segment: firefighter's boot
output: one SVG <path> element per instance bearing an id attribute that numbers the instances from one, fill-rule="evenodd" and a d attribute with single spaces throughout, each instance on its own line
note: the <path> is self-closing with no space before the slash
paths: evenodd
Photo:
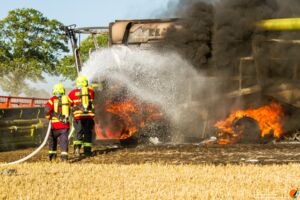
<path id="1" fill-rule="evenodd" d="M 62 152 L 61 157 L 61 161 L 68 161 L 68 153 L 66 152 Z"/>
<path id="2" fill-rule="evenodd" d="M 68 161 L 68 156 L 66 155 L 62 155 L 61 157 L 61 161 L 65 162 Z"/>
<path id="3" fill-rule="evenodd" d="M 92 156 L 92 151 L 91 147 L 84 147 L 84 155 L 88 157 Z"/>
<path id="4" fill-rule="evenodd" d="M 55 161 L 57 157 L 57 155 L 55 154 L 50 154 L 48 155 L 49 157 L 49 161 Z"/>

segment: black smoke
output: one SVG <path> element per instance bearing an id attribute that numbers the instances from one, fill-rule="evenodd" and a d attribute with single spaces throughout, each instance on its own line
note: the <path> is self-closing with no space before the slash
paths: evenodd
<path id="1" fill-rule="evenodd" d="M 293 84 L 293 81 L 299 84 L 300 76 L 300 45 L 293 41 L 300 40 L 300 31 L 275 31 L 265 30 L 257 26 L 258 22 L 265 19 L 300 17 L 300 0 L 220 0 L 216 1 L 202 0 L 179 0 L 177 6 L 173 11 L 173 15 L 181 19 L 177 22 L 183 28 L 173 27 L 167 31 L 165 43 L 168 47 L 176 51 L 189 61 L 195 68 L 209 75 L 223 78 L 219 87 L 219 99 L 211 103 L 214 107 L 219 106 L 218 112 L 213 112 L 216 114 L 224 111 L 224 116 L 228 115 L 228 110 L 231 110 L 233 105 L 237 104 L 238 107 L 248 107 L 243 99 L 236 102 L 225 103 L 225 95 L 232 91 L 237 91 L 239 84 L 230 79 L 243 75 L 242 85 L 246 88 L 257 84 L 262 87 L 262 92 L 252 100 L 247 100 L 253 104 L 264 101 L 259 98 L 264 98 L 269 95 L 279 101 L 290 104 L 298 98 L 293 96 L 288 99 L 282 99 L 280 95 L 287 92 L 294 92 L 298 84 Z M 280 90 L 283 85 L 292 89 L 290 90 L 286 89 Z M 290 116 L 298 120 L 300 117 Z M 212 87 L 207 85 L 208 90 Z M 218 115 L 216 118 L 220 119 Z"/>
<path id="2" fill-rule="evenodd" d="M 168 30 L 165 43 L 171 48 L 177 51 L 193 64 L 196 69 L 207 70 L 215 69 L 231 76 L 236 76 L 241 57 L 254 56 L 264 57 L 267 54 L 279 54 L 285 57 L 295 57 L 295 49 L 299 50 L 291 45 L 286 46 L 281 44 L 265 44 L 270 40 L 275 38 L 278 39 L 291 40 L 300 38 L 300 31 L 290 31 L 272 32 L 262 30 L 256 26 L 256 23 L 264 19 L 290 17 L 300 17 L 300 1 L 296 0 L 288 0 L 284 1 L 278 0 L 221 0 L 217 1 L 201 0 L 180 0 L 175 9 L 173 9 L 173 15 L 181 19 L 178 22 L 183 28 L 177 28 L 173 27 Z M 271 47 L 273 52 L 269 52 Z"/>
<path id="3" fill-rule="evenodd" d="M 239 59 L 242 57 L 250 56 L 252 53 L 252 46 L 253 38 L 257 36 L 255 23 L 263 19 L 272 18 L 273 13 L 277 8 L 277 4 L 275 0 L 223 0 L 215 5 L 214 31 L 213 38 L 213 57 L 215 66 L 220 70 L 229 74 L 230 75 L 234 75 L 238 69 Z"/>
<path id="4" fill-rule="evenodd" d="M 180 19 L 177 24 L 182 27 L 178 29 L 175 27 L 170 28 L 167 32 L 167 36 L 164 45 L 168 44 L 168 48 L 174 49 L 184 57 L 190 61 L 197 69 L 207 69 L 210 64 L 211 59 L 212 47 L 211 43 L 212 39 L 213 15 L 213 6 L 204 2 L 201 1 L 187 0 L 179 2 L 177 7 L 174 11 L 175 15 Z"/>

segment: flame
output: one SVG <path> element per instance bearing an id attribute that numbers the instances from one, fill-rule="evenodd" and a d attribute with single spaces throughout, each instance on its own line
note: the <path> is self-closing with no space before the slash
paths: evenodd
<path id="1" fill-rule="evenodd" d="M 119 117 L 121 122 L 123 123 L 123 127 L 124 127 L 121 134 L 120 139 L 127 139 L 134 135 L 138 130 L 140 128 L 141 128 L 145 127 L 147 123 L 161 118 L 162 114 L 157 107 L 151 104 L 139 103 L 137 100 L 131 99 L 120 102 L 116 102 L 108 101 L 105 108 L 106 112 L 112 113 L 113 114 Z"/>
<path id="2" fill-rule="evenodd" d="M 260 129 L 262 138 L 272 133 L 275 138 L 280 138 L 283 134 L 283 129 L 281 121 L 284 114 L 282 106 L 276 102 L 272 102 L 271 104 L 255 109 L 239 110 L 231 114 L 226 120 L 217 122 L 215 125 L 215 127 L 222 131 L 219 135 L 218 144 L 230 144 L 238 142 L 241 137 L 243 133 L 239 133 L 235 128 L 232 121 L 247 117 L 252 118 L 257 122 Z"/>

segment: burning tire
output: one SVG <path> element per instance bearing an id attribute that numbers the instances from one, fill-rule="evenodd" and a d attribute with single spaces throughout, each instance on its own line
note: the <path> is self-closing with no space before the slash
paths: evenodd
<path id="1" fill-rule="evenodd" d="M 253 119 L 249 117 L 244 117 L 233 121 L 233 125 L 235 130 L 235 132 L 240 134 L 240 138 L 238 142 L 238 143 L 249 144 L 256 143 L 260 143 L 261 139 L 261 131 L 257 122 Z"/>
<path id="2" fill-rule="evenodd" d="M 139 142 L 139 138 L 135 135 L 133 136 L 132 136 L 129 138 L 120 140 L 120 145 L 125 148 L 133 148 L 138 146 Z"/>
<path id="3" fill-rule="evenodd" d="M 219 121 L 214 125 L 220 131 L 218 135 L 218 143 L 221 144 L 248 143 L 268 143 L 274 139 L 278 139 L 283 136 L 283 132 L 282 119 L 284 115 L 284 111 L 282 106 L 276 102 L 271 102 L 270 104 L 254 109 L 239 110 L 232 113 L 228 116 L 226 120 Z"/>

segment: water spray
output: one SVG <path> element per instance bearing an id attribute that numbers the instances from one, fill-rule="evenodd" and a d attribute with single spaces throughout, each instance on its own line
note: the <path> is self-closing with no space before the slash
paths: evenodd
<path id="1" fill-rule="evenodd" d="M 208 89 L 212 93 L 215 89 L 213 85 L 209 85 L 209 81 L 205 77 L 195 70 L 193 66 L 176 52 L 163 50 L 157 51 L 153 49 L 141 50 L 137 48 L 130 49 L 126 47 L 121 47 L 117 46 L 103 49 L 93 52 L 90 56 L 89 60 L 84 64 L 82 74 L 88 77 L 89 81 L 96 82 L 106 81 L 107 88 L 118 86 L 125 89 L 119 91 L 125 91 L 126 95 L 141 102 L 148 103 L 154 105 L 161 110 L 169 124 L 174 124 L 175 128 L 180 127 L 186 134 L 191 125 L 187 123 L 181 118 L 185 116 L 181 113 L 191 113 L 186 109 L 191 102 L 190 97 L 193 93 L 198 95 L 200 99 L 207 99 L 208 93 L 203 91 Z M 198 125 L 198 114 L 194 117 Z M 114 96 L 113 92 L 108 94 Z M 104 102 L 98 102 L 100 105 Z M 111 96 L 107 98 L 113 98 Z"/>

